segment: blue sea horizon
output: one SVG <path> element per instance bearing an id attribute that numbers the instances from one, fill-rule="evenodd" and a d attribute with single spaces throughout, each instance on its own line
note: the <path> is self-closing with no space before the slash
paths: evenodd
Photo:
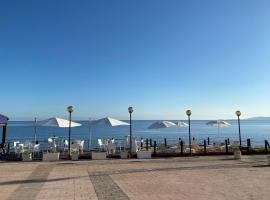
<path id="1" fill-rule="evenodd" d="M 163 121 L 161 120 L 133 120 L 132 123 L 133 136 L 139 138 L 150 138 L 154 141 L 155 140 L 159 143 L 163 142 L 165 137 L 169 143 L 174 144 L 179 137 L 180 138 L 188 143 L 188 127 L 176 127 L 157 129 L 147 129 L 151 124 L 157 121 Z M 90 130 L 91 131 L 92 139 L 91 147 L 97 147 L 97 138 L 106 138 L 108 139 L 113 138 L 123 140 L 125 136 L 129 135 L 129 126 L 119 126 L 115 127 L 99 126 L 90 126 L 89 121 L 83 120 L 77 120 L 83 126 L 72 128 L 71 138 L 72 140 L 81 139 L 89 141 Z M 218 128 L 207 126 L 206 123 L 211 120 L 191 120 L 191 135 L 197 139 L 201 143 L 209 137 L 211 142 L 218 141 L 225 141 L 228 137 L 232 141 L 238 141 L 238 127 L 237 120 L 225 120 L 233 126 L 229 127 L 220 127 L 220 132 L 218 135 Z M 251 139 L 252 146 L 264 146 L 264 140 L 270 140 L 270 120 L 241 120 L 242 142 L 245 146 L 247 138 Z M 35 136 L 34 127 L 34 121 L 10 121 L 7 128 L 7 141 L 10 142 L 17 140 L 22 141 L 33 141 Z M 68 128 L 58 128 L 37 126 L 37 139 L 40 141 L 46 141 L 48 137 L 55 136 L 64 139 L 68 138 Z M 169 120 L 175 122 L 181 121 L 188 122 L 185 120 Z M 122 120 L 127 122 L 129 120 Z"/>

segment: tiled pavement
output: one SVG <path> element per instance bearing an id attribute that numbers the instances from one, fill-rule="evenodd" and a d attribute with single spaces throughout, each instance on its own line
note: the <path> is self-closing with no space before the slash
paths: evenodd
<path id="1" fill-rule="evenodd" d="M 142 160 L 129 160 L 83 161 L 73 162 L 69 161 L 51 162 L 36 162 L 0 163 L 0 200 L 9 199 L 27 200 L 36 199 L 53 199 L 57 200 L 66 199 L 82 200 L 89 199 L 102 199 L 100 200 L 115 199 L 119 200 L 126 199 L 219 199 L 269 199 L 270 189 L 268 186 L 270 183 L 270 167 L 267 165 L 265 156 L 244 156 L 241 161 L 232 160 L 231 157 L 222 156 L 218 157 L 203 157 L 181 158 Z"/>

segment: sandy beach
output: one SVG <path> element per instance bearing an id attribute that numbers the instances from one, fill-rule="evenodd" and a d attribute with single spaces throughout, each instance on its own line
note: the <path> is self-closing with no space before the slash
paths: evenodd
<path id="1" fill-rule="evenodd" d="M 19 199 L 58 199 L 121 199 L 196 199 L 211 199 L 215 200 L 220 199 L 269 199 L 269 195 L 270 191 L 269 187 L 270 179 L 269 166 L 267 165 L 266 156 L 243 156 L 242 160 L 233 160 L 231 156 L 214 156 L 212 157 L 172 158 L 168 159 L 134 160 L 124 160 L 116 159 L 100 161 L 95 161 L 89 160 L 73 162 L 69 161 L 49 162 L 4 162 L 0 163 L 0 187 L 2 200 Z"/>

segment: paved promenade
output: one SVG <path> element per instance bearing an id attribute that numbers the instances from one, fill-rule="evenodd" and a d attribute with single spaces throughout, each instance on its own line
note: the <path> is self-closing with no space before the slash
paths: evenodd
<path id="1" fill-rule="evenodd" d="M 198 200 L 202 199 L 225 200 L 251 199 L 270 200 L 270 168 L 267 164 L 266 160 L 266 156 L 244 156 L 241 161 L 233 160 L 231 156 L 216 156 L 213 157 L 171 158 L 167 159 L 135 160 L 123 160 L 117 159 L 102 161 L 93 161 L 89 160 L 73 162 L 69 161 L 49 162 L 0 162 L 0 200 L 34 200 L 32 199 L 49 200 L 75 200 L 98 199 L 105 200 L 110 199 L 121 200 L 132 199 L 136 200 L 155 199 L 176 199 L 187 200 L 194 199 Z"/>

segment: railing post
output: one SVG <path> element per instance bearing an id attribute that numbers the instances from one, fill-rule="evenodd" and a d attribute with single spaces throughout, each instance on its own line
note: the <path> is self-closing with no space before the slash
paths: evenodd
<path id="1" fill-rule="evenodd" d="M 167 147 L 167 141 L 165 137 L 164 140 L 165 147 Z"/>
<path id="2" fill-rule="evenodd" d="M 146 140 L 146 150 L 148 150 L 148 137 Z"/>
<path id="3" fill-rule="evenodd" d="M 206 140 L 204 140 L 204 154 L 206 154 Z"/>
<path id="4" fill-rule="evenodd" d="M 247 149 L 249 152 L 251 145 L 251 140 L 249 139 L 247 139 Z"/>
<path id="5" fill-rule="evenodd" d="M 228 153 L 228 140 L 225 140 L 226 149 L 226 153 Z"/>
<path id="6" fill-rule="evenodd" d="M 152 139 L 150 137 L 150 147 L 152 147 Z"/>
<path id="7" fill-rule="evenodd" d="M 180 143 L 181 149 L 181 155 L 183 155 L 183 147 L 184 149 L 183 145 L 183 141 L 181 139 Z"/>
<path id="8" fill-rule="evenodd" d="M 265 150 L 267 153 L 268 149 L 269 144 L 267 140 L 265 140 Z"/>
<path id="9" fill-rule="evenodd" d="M 210 145 L 210 138 L 208 136 L 207 140 L 207 144 Z"/>
<path id="10" fill-rule="evenodd" d="M 154 154 L 156 154 L 156 141 L 154 141 Z"/>

